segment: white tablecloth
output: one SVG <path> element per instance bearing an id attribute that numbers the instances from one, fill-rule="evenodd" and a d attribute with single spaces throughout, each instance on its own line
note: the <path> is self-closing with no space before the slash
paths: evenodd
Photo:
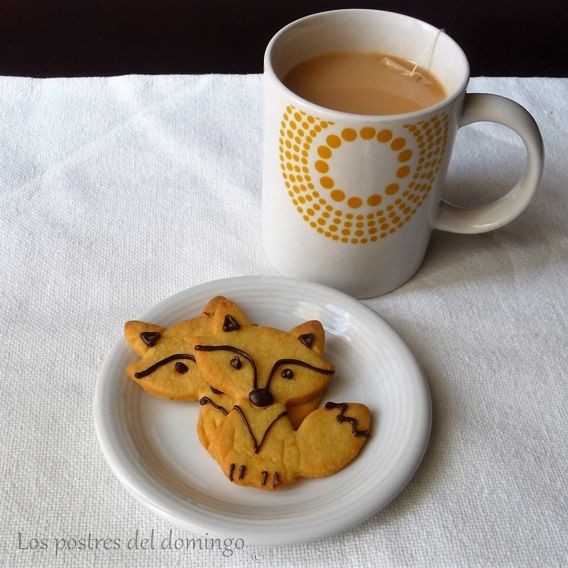
<path id="1" fill-rule="evenodd" d="M 259 224 L 261 174 L 261 78 L 257 76 L 131 77 L 39 80 L 0 77 L 0 382 L 0 558 L 3 566 L 322 566 L 560 566 L 568 564 L 568 115 L 568 79 L 474 78 L 469 91 L 486 91 L 512 97 L 532 111 L 542 130 L 548 159 L 540 193 L 524 214 L 511 225 L 480 237 L 435 233 L 423 268 L 407 286 L 367 303 L 384 316 L 409 344 L 429 376 L 433 402 L 433 433 L 424 462 L 409 486 L 386 510 L 342 535 L 299 546 L 235 550 L 226 558 L 220 551 L 128 550 L 127 542 L 137 534 L 158 539 L 194 536 L 169 525 L 134 500 L 113 476 L 99 449 L 93 428 L 92 403 L 97 370 L 127 321 L 173 293 L 208 280 L 240 275 L 275 274 L 263 254 Z M 474 125 L 459 133 L 447 191 L 461 204 L 481 204 L 503 193 L 515 181 L 525 154 L 518 139 L 502 126 Z M 94 538 L 118 539 L 119 548 L 90 550 Z"/>

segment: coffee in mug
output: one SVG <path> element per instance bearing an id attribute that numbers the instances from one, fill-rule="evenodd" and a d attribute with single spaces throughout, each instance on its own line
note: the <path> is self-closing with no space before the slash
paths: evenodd
<path id="1" fill-rule="evenodd" d="M 432 73 L 416 64 L 393 55 L 373 52 L 343 51 L 325 53 L 308 59 L 293 67 L 283 79 L 283 83 L 292 91 L 315 104 L 334 110 L 352 113 L 374 115 L 397 114 L 415 111 L 435 105 L 446 97 L 445 89 Z"/>

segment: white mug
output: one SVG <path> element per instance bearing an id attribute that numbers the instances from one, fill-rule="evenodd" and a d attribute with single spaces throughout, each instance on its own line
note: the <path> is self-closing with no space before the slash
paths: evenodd
<path id="1" fill-rule="evenodd" d="M 335 111 L 313 104 L 288 89 L 281 80 L 299 62 L 323 53 L 337 51 L 372 51 L 390 54 L 412 61 L 418 60 L 426 46 L 433 43 L 439 30 L 428 24 L 408 16 L 383 11 L 354 9 L 320 13 L 292 22 L 277 33 L 266 48 L 264 68 L 263 242 L 269 260 L 283 274 L 327 284 L 361 298 L 387 293 L 409 280 L 421 265 L 433 229 L 462 233 L 481 233 L 501 227 L 516 218 L 528 204 L 540 182 L 543 166 L 543 144 L 537 125 L 527 110 L 509 99 L 489 94 L 466 94 L 470 66 L 461 48 L 445 33 L 438 35 L 428 68 L 443 85 L 448 96 L 436 105 L 409 113 L 393 115 L 364 115 Z M 464 209 L 443 201 L 442 194 L 457 128 L 478 121 L 491 121 L 510 127 L 521 136 L 527 151 L 527 165 L 518 183 L 505 196 L 486 206 Z"/>

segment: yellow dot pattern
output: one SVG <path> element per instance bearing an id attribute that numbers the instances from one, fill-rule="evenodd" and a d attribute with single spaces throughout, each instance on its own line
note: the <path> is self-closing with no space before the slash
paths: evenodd
<path id="1" fill-rule="evenodd" d="M 345 128 L 338 132 L 327 134 L 323 132 L 334 124 L 288 106 L 282 117 L 279 141 L 280 162 L 284 184 L 295 208 L 305 221 L 316 231 L 326 237 L 345 244 L 366 244 L 387 238 L 408 223 L 428 196 L 443 160 L 448 138 L 448 115 L 444 113 L 414 124 L 404 124 L 405 133 L 396 133 L 389 129 L 378 130 L 368 125 L 359 129 Z M 398 166 L 394 179 L 367 198 L 350 193 L 348 188 L 338 188 L 330 174 L 334 152 L 344 144 L 352 143 L 358 139 L 366 143 L 376 143 L 384 145 L 397 155 Z M 415 156 L 407 141 L 409 134 L 415 140 L 419 156 Z M 309 163 L 310 150 L 315 143 L 314 163 Z"/>
<path id="2" fill-rule="evenodd" d="M 407 124 L 403 127 L 412 135 L 418 145 L 419 157 L 417 165 L 407 188 L 403 193 L 405 200 L 417 209 L 427 198 L 441 166 L 447 145 L 449 124 L 447 112 L 414 124 Z"/>

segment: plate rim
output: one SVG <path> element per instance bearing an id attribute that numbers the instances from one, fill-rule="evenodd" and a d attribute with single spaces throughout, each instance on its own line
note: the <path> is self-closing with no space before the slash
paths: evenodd
<path id="1" fill-rule="evenodd" d="M 143 321 L 151 313 L 164 310 L 169 305 L 189 296 L 199 294 L 214 285 L 229 288 L 236 284 L 241 285 L 245 283 L 264 284 L 268 286 L 281 285 L 303 289 L 307 287 L 333 298 L 342 309 L 350 313 L 350 306 L 363 310 L 387 329 L 398 342 L 408 362 L 414 365 L 417 372 L 422 379 L 422 388 L 424 419 L 420 440 L 416 440 L 413 466 L 406 471 L 406 475 L 388 498 L 377 503 L 370 499 L 368 506 L 357 515 L 346 516 L 333 524 L 325 523 L 312 524 L 309 531 L 304 530 L 300 533 L 274 529 L 262 533 L 243 526 L 238 527 L 230 521 L 222 522 L 215 520 L 215 524 L 206 526 L 189 516 L 176 514 L 166 506 L 159 503 L 159 496 L 150 496 L 128 466 L 129 461 L 115 451 L 110 441 L 108 421 L 112 419 L 112 411 L 103 404 L 105 393 L 105 378 L 113 368 L 113 360 L 124 347 L 124 340 L 120 336 L 107 354 L 98 374 L 95 386 L 93 405 L 93 416 L 96 435 L 99 446 L 111 470 L 128 492 L 144 505 L 176 526 L 202 535 L 227 536 L 235 537 L 237 532 L 247 545 L 266 546 L 294 544 L 311 541 L 340 533 L 360 523 L 381 511 L 400 494 L 418 470 L 428 447 L 432 424 L 432 404 L 429 383 L 422 367 L 406 343 L 389 323 L 372 308 L 348 294 L 321 284 L 289 277 L 256 275 L 252 276 L 239 276 L 208 281 L 179 291 L 165 298 L 151 307 L 140 317 Z M 227 533 L 232 528 L 235 534 Z"/>

